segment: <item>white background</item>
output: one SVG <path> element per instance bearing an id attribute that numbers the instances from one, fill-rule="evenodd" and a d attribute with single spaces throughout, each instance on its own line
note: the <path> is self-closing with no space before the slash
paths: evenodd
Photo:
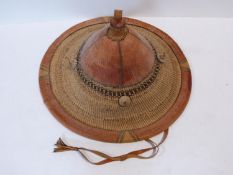
<path id="1" fill-rule="evenodd" d="M 4 0 L 0 0 L 0 23 L 6 24 L 13 23 L 23 23 L 39 21 L 63 20 L 71 19 L 102 16 L 111 15 L 114 9 L 119 8 L 125 11 L 125 15 L 131 17 L 233 17 L 233 0 Z"/>
<path id="2" fill-rule="evenodd" d="M 0 175 L 65 175 L 117 175 L 121 174 L 132 175 L 147 174 L 180 175 L 184 174 L 195 175 L 231 175 L 233 171 L 233 65 L 233 14 L 232 1 L 181 1 L 161 1 L 140 0 L 130 1 L 46 1 L 0 1 L 0 121 Z M 44 105 L 39 91 L 38 78 L 39 65 L 44 54 L 50 44 L 65 30 L 75 24 L 88 18 L 111 14 L 115 7 L 124 9 L 126 14 L 152 24 L 162 29 L 175 39 L 184 52 L 190 64 L 193 78 L 193 85 L 191 98 L 187 107 L 182 115 L 170 129 L 169 137 L 161 147 L 159 154 L 156 158 L 148 160 L 141 160 L 131 159 L 124 162 L 116 162 L 101 166 L 93 166 L 84 161 L 78 154 L 71 152 L 56 154 L 52 153 L 54 143 L 60 136 L 69 143 L 76 145 L 104 151 L 112 155 L 116 155 L 147 146 L 144 142 L 125 144 L 111 144 L 94 141 L 72 133 L 55 120 Z M 156 136 L 153 140 L 160 139 Z"/>

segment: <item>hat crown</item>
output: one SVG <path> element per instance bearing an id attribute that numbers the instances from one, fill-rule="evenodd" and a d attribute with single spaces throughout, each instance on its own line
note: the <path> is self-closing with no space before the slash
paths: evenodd
<path id="1" fill-rule="evenodd" d="M 112 19 L 111 22 L 104 27 L 98 31 L 94 33 L 89 37 L 80 50 L 79 56 L 80 66 L 86 76 L 90 79 L 95 81 L 103 85 L 113 87 L 122 87 L 131 86 L 139 83 L 147 77 L 148 77 L 152 70 L 155 62 L 155 54 L 153 49 L 151 45 L 146 38 L 125 24 L 124 18 L 121 18 L 121 12 L 116 13 L 115 11 L 115 15 Z"/>

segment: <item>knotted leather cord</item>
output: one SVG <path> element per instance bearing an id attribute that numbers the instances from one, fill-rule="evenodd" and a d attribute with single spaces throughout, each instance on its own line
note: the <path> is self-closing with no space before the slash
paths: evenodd
<path id="1" fill-rule="evenodd" d="M 59 138 L 56 144 L 55 143 L 56 148 L 54 148 L 54 152 L 73 151 L 78 151 L 84 159 L 88 161 L 90 163 L 96 165 L 100 165 L 115 161 L 123 161 L 130 158 L 147 159 L 151 158 L 157 155 L 157 154 L 159 150 L 159 146 L 164 142 L 167 137 L 168 133 L 168 129 L 166 129 L 163 133 L 163 135 L 160 142 L 157 145 L 156 143 L 149 139 L 145 140 L 147 142 L 151 145 L 151 147 L 143 149 L 132 151 L 126 154 L 125 154 L 118 156 L 113 157 L 106 154 L 102 152 L 85 148 L 81 147 L 68 146 L 68 145 L 63 142 L 61 138 Z M 91 161 L 82 151 L 87 151 L 99 156 L 100 157 L 104 158 L 103 160 L 96 162 Z M 145 156 L 139 155 L 146 152 L 151 150 L 152 150 L 151 156 L 150 154 L 149 156 Z"/>

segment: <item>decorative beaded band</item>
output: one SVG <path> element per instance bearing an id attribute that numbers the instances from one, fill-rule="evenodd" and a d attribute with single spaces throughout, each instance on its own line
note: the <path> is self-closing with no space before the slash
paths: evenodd
<path id="1" fill-rule="evenodd" d="M 160 64 L 163 63 L 161 60 L 155 49 L 151 43 L 149 42 L 153 50 L 154 54 L 155 62 L 153 66 L 152 71 L 148 77 L 146 78 L 141 82 L 132 86 L 119 88 L 116 88 L 108 86 L 104 86 L 99 83 L 95 81 L 90 79 L 84 72 L 81 67 L 80 62 L 80 55 L 83 47 L 80 48 L 76 59 L 76 69 L 80 77 L 86 85 L 95 91 L 102 94 L 102 95 L 114 97 L 131 96 L 135 95 L 135 94 L 140 92 L 144 90 L 150 86 L 154 81 L 160 69 Z M 83 46 L 85 43 L 82 45 Z"/>

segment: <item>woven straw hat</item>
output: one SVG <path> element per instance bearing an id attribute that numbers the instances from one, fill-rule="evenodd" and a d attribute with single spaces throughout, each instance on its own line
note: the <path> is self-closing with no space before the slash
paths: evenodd
<path id="1" fill-rule="evenodd" d="M 43 59 L 40 67 L 39 80 L 41 92 L 45 103 L 54 116 L 63 124 L 70 129 L 75 132 L 89 138 L 101 141 L 118 143 L 138 141 L 147 139 L 167 129 L 179 116 L 185 107 L 188 101 L 191 89 L 191 72 L 187 61 L 181 50 L 172 38 L 162 31 L 155 27 L 140 21 L 128 18 L 121 18 L 122 11 L 116 10 L 114 17 L 102 17 L 83 22 L 72 27 L 65 32 L 50 46 Z"/>

